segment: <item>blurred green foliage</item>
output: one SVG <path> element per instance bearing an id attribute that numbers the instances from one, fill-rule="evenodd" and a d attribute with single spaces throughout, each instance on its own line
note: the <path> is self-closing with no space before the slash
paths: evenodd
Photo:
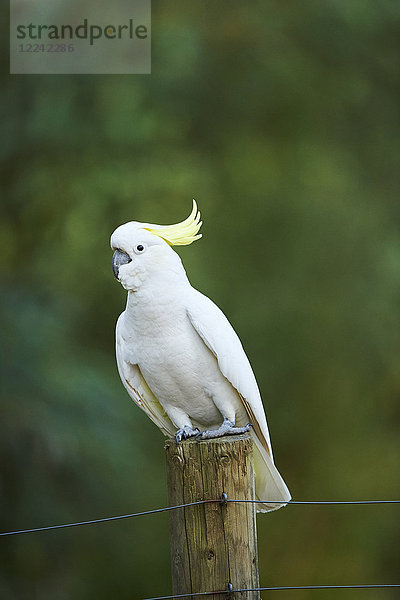
<path id="1" fill-rule="evenodd" d="M 204 217 L 203 240 L 180 251 L 192 283 L 219 304 L 238 331 L 255 370 L 266 406 L 278 465 L 296 499 L 399 499 L 399 349 L 398 307 L 400 298 L 399 187 L 399 61 L 400 3 L 390 0 L 308 0 L 304 2 L 171 2 L 153 0 L 153 71 L 151 76 L 3 76 L 2 97 L 1 175 L 3 184 L 1 228 L 2 324 L 1 531 L 93 518 L 167 505 L 162 435 L 129 399 L 119 380 L 114 359 L 114 325 L 126 299 L 111 272 L 108 238 L 115 227 L 128 219 L 170 224 L 187 216 L 195 196 Z M 168 515 L 1 539 L 0 596 L 5 599 L 128 599 L 170 593 Z M 397 507 L 292 507 L 258 518 L 261 584 L 288 585 L 398 582 L 399 522 Z M 364 599 L 365 591 L 340 592 L 340 599 Z M 376 589 L 368 597 L 378 600 L 396 596 Z M 296 599 L 316 598 L 317 592 L 298 592 Z"/>

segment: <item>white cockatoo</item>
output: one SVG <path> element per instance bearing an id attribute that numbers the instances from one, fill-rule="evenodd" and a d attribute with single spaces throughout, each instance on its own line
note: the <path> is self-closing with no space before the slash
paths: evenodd
<path id="1" fill-rule="evenodd" d="M 118 227 L 111 236 L 111 246 L 114 252 L 112 262 L 114 274 L 128 293 L 126 309 L 119 317 L 116 328 L 116 354 L 119 373 L 123 384 L 132 398 L 167 436 L 175 435 L 176 443 L 195 435 L 200 440 L 251 431 L 254 442 L 255 486 L 258 511 L 264 512 L 280 508 L 290 500 L 290 492 L 274 464 L 267 422 L 255 376 L 239 339 L 223 312 L 209 299 L 191 286 L 179 256 L 170 246 L 187 245 L 202 237 L 198 232 L 202 223 L 194 200 L 193 209 L 189 217 L 179 224 L 164 226 L 132 221 Z"/>

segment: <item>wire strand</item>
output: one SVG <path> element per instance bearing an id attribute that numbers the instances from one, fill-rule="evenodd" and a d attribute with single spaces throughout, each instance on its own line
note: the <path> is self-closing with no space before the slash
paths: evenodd
<path id="1" fill-rule="evenodd" d="M 55 525 L 27 529 L 5 532 L 0 533 L 0 536 L 7 536 L 53 530 L 80 526 L 124 519 L 153 514 L 170 511 L 187 507 L 205 504 L 220 503 L 249 503 L 256 504 L 261 503 L 286 505 L 361 505 L 384 504 L 400 504 L 400 500 L 371 500 L 349 501 L 297 501 L 291 500 L 287 503 L 280 501 L 258 500 L 245 500 L 229 499 L 225 497 L 221 499 L 202 500 L 174 506 L 155 509 L 134 513 L 84 521 Z"/>
<path id="2" fill-rule="evenodd" d="M 203 500 L 196 502 L 150 510 L 141 512 L 115 516 L 85 521 L 41 527 L 0 533 L 0 536 L 6 536 L 52 530 L 99 523 L 136 517 L 159 513 L 206 503 L 222 502 L 219 500 L 209 500 L 205 501 Z"/>
<path id="3" fill-rule="evenodd" d="M 352 585 L 320 585 L 298 586 L 261 587 L 257 588 L 248 588 L 234 589 L 215 591 L 191 593 L 155 597 L 143 599 L 146 600 L 173 600 L 181 598 L 187 598 L 191 597 L 217 595 L 239 593 L 243 592 L 264 591 L 279 591 L 302 590 L 319 590 L 342 589 L 363 589 L 400 588 L 400 584 L 354 584 Z"/>
<path id="4" fill-rule="evenodd" d="M 288 505 L 352 505 L 375 504 L 400 504 L 400 500 L 370 500 L 348 501 L 297 501 L 291 500 L 287 502 L 278 501 L 262 500 L 246 500 L 226 499 L 225 502 L 240 503 L 252 503 L 279 504 L 287 506 Z"/>

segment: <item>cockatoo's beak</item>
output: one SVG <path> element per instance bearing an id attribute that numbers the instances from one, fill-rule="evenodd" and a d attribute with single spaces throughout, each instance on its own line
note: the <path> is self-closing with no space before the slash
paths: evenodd
<path id="1" fill-rule="evenodd" d="M 120 266 L 127 264 L 132 260 L 127 253 L 117 249 L 114 253 L 112 259 L 112 267 L 114 275 L 118 280 L 118 275 Z"/>

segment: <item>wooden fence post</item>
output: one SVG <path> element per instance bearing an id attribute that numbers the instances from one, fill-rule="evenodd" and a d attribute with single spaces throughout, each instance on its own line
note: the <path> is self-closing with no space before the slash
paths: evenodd
<path id="1" fill-rule="evenodd" d="M 220 503 L 202 504 L 170 511 L 170 532 L 173 593 L 178 594 L 227 590 L 227 595 L 211 595 L 206 597 L 215 600 L 260 600 L 259 592 L 228 594 L 229 584 L 235 589 L 259 588 L 255 507 L 254 503 Z M 200 442 L 190 439 L 177 445 L 173 439 L 166 440 L 167 481 L 170 506 L 210 499 L 219 499 L 225 493 L 228 499 L 254 500 L 254 477 L 252 443 L 250 436 L 230 436 Z"/>

